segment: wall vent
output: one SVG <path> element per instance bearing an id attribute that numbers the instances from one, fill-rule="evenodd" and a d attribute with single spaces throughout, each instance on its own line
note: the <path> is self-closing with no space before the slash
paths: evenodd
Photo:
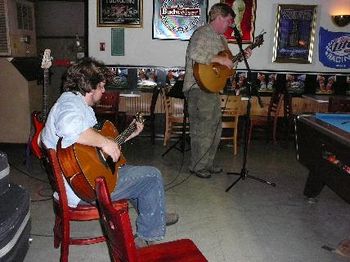
<path id="1" fill-rule="evenodd" d="M 8 23 L 7 8 L 5 0 L 0 0 L 0 56 L 9 55 L 10 55 L 9 35 L 8 27 Z"/>

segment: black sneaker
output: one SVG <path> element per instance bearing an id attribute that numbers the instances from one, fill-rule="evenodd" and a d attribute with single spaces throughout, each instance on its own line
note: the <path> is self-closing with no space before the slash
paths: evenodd
<path id="1" fill-rule="evenodd" d="M 217 166 L 213 166 L 213 167 L 209 169 L 209 172 L 212 174 L 218 174 L 224 171 L 223 170 L 222 168 Z"/>
<path id="2" fill-rule="evenodd" d="M 202 178 L 211 178 L 211 174 L 210 171 L 203 169 L 204 170 L 195 171 L 191 171 L 191 173 L 195 174 L 197 177 Z"/>

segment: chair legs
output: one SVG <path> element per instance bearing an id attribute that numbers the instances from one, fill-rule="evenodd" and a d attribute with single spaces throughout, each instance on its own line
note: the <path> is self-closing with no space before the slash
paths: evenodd
<path id="1" fill-rule="evenodd" d="M 233 141 L 233 145 L 234 155 L 237 155 L 237 137 L 238 133 L 237 126 L 234 130 Z"/>
<path id="2" fill-rule="evenodd" d="M 61 243 L 62 236 L 61 231 L 62 233 L 61 224 L 61 220 L 60 218 L 56 216 L 55 221 L 54 230 L 53 228 L 54 234 L 54 248 L 59 248 L 59 247 Z"/>
<path id="3" fill-rule="evenodd" d="M 68 262 L 69 248 L 69 244 L 61 242 L 63 243 L 61 243 L 60 258 L 60 262 Z"/>
<path id="4" fill-rule="evenodd" d="M 272 131 L 273 138 L 272 136 L 273 142 L 275 145 L 277 142 L 276 134 L 277 128 L 277 121 L 275 121 L 273 128 L 273 133 Z"/>
<path id="5" fill-rule="evenodd" d="M 171 127 L 170 123 L 166 123 L 166 126 L 164 136 L 164 140 L 163 145 L 166 146 L 169 139 L 170 139 L 171 133 Z"/>
<path id="6" fill-rule="evenodd" d="M 68 262 L 68 260 L 70 239 L 69 231 L 70 233 L 69 223 L 65 225 L 64 226 L 63 222 L 59 216 L 56 216 L 55 221 L 54 230 L 53 228 L 54 234 L 54 248 L 59 248 L 60 246 L 60 262 Z"/>

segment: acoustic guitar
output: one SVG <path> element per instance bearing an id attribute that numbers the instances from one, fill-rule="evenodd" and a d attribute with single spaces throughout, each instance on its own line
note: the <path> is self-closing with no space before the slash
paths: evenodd
<path id="1" fill-rule="evenodd" d="M 61 148 L 61 140 L 59 140 L 57 147 L 57 155 L 63 174 L 75 193 L 82 199 L 87 202 L 91 202 L 96 200 L 95 187 L 95 182 L 96 178 L 101 176 L 105 178 L 109 191 L 112 192 L 116 185 L 118 177 L 118 168 L 127 163 L 125 158 L 122 154 L 119 160 L 115 162 L 99 148 L 76 143 L 66 148 Z M 119 145 L 123 144 L 128 137 L 136 130 L 136 123 L 132 123 L 129 127 L 120 134 L 114 125 L 109 121 L 105 121 L 101 129 L 97 131 L 104 136 L 114 140 Z M 136 115 L 136 121 L 142 123 L 144 120 L 141 113 Z"/>
<path id="2" fill-rule="evenodd" d="M 205 91 L 213 93 L 217 93 L 224 89 L 225 86 L 228 79 L 235 74 L 235 69 L 227 67 L 218 63 L 205 64 L 195 63 L 193 69 L 195 78 L 199 86 Z M 243 61 L 243 55 L 244 54 L 240 53 L 234 57 L 230 51 L 231 50 L 225 50 L 218 53 L 219 56 L 223 56 L 227 57 L 232 60 L 233 64 L 237 61 Z M 264 42 L 263 35 L 265 32 L 256 37 L 254 43 L 248 46 L 245 50 L 249 49 L 253 49 L 260 46 Z"/>
<path id="3" fill-rule="evenodd" d="M 34 130 L 33 135 L 30 141 L 30 147 L 33 155 L 40 159 L 43 157 L 43 153 L 39 143 L 39 137 L 42 130 L 44 126 L 48 111 L 47 95 L 47 91 L 49 84 L 49 69 L 52 64 L 51 49 L 45 49 L 42 60 L 41 67 L 44 71 L 43 90 L 43 105 L 42 112 L 34 111 L 31 116 Z"/>

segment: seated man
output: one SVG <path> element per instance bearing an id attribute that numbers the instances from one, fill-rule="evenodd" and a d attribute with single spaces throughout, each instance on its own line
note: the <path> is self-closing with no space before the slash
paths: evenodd
<path id="1" fill-rule="evenodd" d="M 70 67 L 67 72 L 63 87 L 65 91 L 53 106 L 49 114 L 44 128 L 41 134 L 41 140 L 46 147 L 55 149 L 59 139 L 62 138 L 61 145 L 64 148 L 76 143 L 92 146 L 100 148 L 116 162 L 120 156 L 120 149 L 117 143 L 110 139 L 101 135 L 93 128 L 97 122 L 92 106 L 98 102 L 105 91 L 105 83 L 110 79 L 111 75 L 110 71 L 102 64 L 89 57 L 77 64 Z M 178 221 L 178 215 L 173 213 L 165 213 L 165 200 L 163 182 L 160 171 L 154 167 L 148 166 L 140 166 L 124 165 L 118 171 L 118 183 L 111 195 L 112 200 L 127 199 L 134 205 L 138 213 L 136 221 L 137 231 L 135 242 L 138 247 L 144 246 L 153 241 L 157 241 L 163 239 L 165 234 L 165 226 L 173 224 Z M 65 181 L 69 206 L 76 207 L 81 200 L 73 191 L 69 184 Z M 143 123 L 136 123 L 137 129 L 126 139 L 128 140 L 136 136 L 143 130 Z"/>

